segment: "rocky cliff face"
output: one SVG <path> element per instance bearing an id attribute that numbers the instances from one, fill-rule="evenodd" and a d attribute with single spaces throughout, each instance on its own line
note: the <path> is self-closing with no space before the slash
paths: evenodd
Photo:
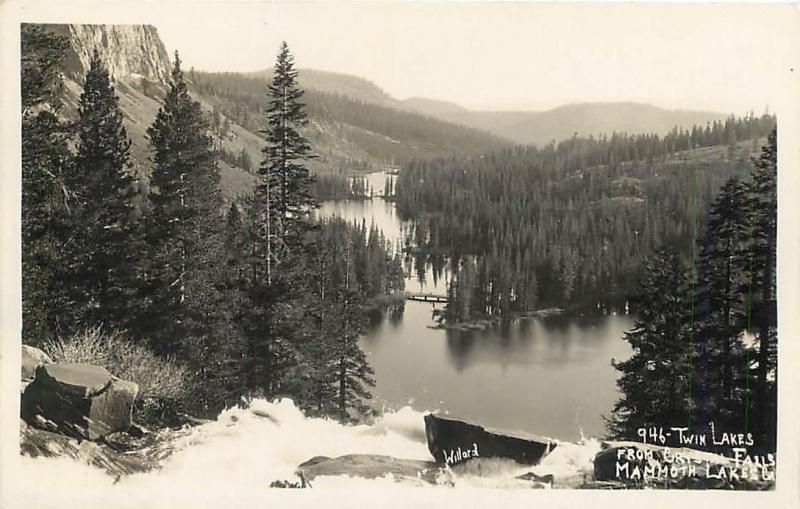
<path id="1" fill-rule="evenodd" d="M 152 170 L 151 158 L 152 152 L 146 133 L 147 128 L 152 125 L 168 87 L 172 66 L 168 54 L 156 28 L 149 25 L 50 25 L 45 26 L 47 30 L 61 35 L 70 42 L 61 65 L 64 82 L 63 106 L 61 113 L 66 119 L 75 121 L 78 117 L 78 107 L 85 77 L 93 53 L 96 48 L 114 81 L 115 90 L 123 116 L 124 125 L 131 142 L 131 161 L 133 174 L 140 180 L 142 197 Z M 234 196 L 248 192 L 253 188 L 255 177 L 241 169 L 221 163 L 222 185 L 225 196 Z M 254 160 L 259 160 L 263 141 L 257 136 L 232 123 L 230 131 L 236 134 L 235 139 L 225 140 L 224 148 L 237 155 L 244 147 Z M 193 91 L 193 96 L 210 115 L 213 105 Z"/>
<path id="2" fill-rule="evenodd" d="M 135 75 L 140 75 L 152 81 L 166 83 L 169 77 L 171 66 L 169 57 L 155 27 L 148 25 L 50 25 L 50 29 L 69 38 L 70 44 L 64 63 L 64 73 L 71 78 L 81 82 L 88 68 L 91 57 L 95 49 L 99 50 L 112 77 L 117 80 Z"/>

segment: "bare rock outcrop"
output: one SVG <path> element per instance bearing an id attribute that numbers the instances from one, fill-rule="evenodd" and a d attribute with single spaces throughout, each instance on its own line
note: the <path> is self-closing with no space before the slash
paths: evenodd
<path id="1" fill-rule="evenodd" d="M 104 25 L 75 24 L 71 25 L 48 25 L 48 29 L 67 37 L 70 43 L 65 57 L 64 68 L 65 74 L 79 83 L 84 79 L 93 51 L 98 50 L 112 77 L 117 80 L 133 76 L 140 76 L 155 82 L 167 83 L 170 76 L 171 69 L 169 57 L 155 27 L 150 25 Z"/>

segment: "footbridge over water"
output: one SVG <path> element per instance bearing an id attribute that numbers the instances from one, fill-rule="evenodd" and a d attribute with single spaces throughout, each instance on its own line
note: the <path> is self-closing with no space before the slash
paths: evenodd
<path id="1" fill-rule="evenodd" d="M 442 303 L 447 303 L 447 295 L 440 295 L 429 293 L 416 293 L 406 292 L 404 295 L 407 300 L 417 301 L 421 302 Z"/>

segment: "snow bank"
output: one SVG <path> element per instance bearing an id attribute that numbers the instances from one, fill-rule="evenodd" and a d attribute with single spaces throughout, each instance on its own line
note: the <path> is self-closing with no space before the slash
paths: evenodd
<path id="1" fill-rule="evenodd" d="M 299 464 L 315 456 L 335 457 L 347 454 L 378 454 L 409 459 L 432 460 L 425 440 L 424 413 L 407 407 L 387 413 L 371 425 L 346 426 L 327 419 L 305 418 L 291 400 L 272 403 L 257 399 L 246 409 L 229 409 L 221 413 L 217 420 L 197 427 L 174 442 L 175 451 L 158 471 L 115 479 L 96 468 L 65 458 L 21 458 L 13 495 L 20 507 L 63 507 L 86 501 L 113 500 L 113 507 L 176 507 L 192 503 L 194 507 L 238 501 L 247 504 L 273 498 L 275 492 L 287 492 L 278 496 L 282 498 L 296 496 L 300 492 L 347 488 L 349 494 L 364 488 L 398 489 L 399 485 L 391 478 L 372 480 L 344 477 L 322 477 L 315 480 L 313 490 L 281 490 L 268 487 L 275 480 L 296 480 L 294 473 Z M 581 478 L 583 472 L 591 468 L 591 460 L 601 446 L 595 440 L 580 444 L 561 444 L 538 467 L 523 467 L 501 460 L 484 460 L 479 470 L 456 470 L 456 486 L 505 488 L 531 485 L 514 477 L 523 473 L 552 474 L 560 481 Z"/>

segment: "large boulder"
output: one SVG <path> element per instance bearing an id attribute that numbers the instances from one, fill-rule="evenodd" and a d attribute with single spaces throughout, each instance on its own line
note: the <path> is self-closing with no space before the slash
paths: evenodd
<path id="1" fill-rule="evenodd" d="M 761 457 L 749 457 L 743 452 L 736 458 L 690 448 L 673 448 L 635 442 L 604 442 L 602 450 L 594 457 L 594 477 L 596 482 L 605 482 L 627 487 L 648 487 L 680 489 L 743 489 L 758 490 L 769 489 L 774 486 L 774 471 Z"/>
<path id="2" fill-rule="evenodd" d="M 92 440 L 96 440 L 114 432 L 127 430 L 132 425 L 132 410 L 134 401 L 138 392 L 138 387 L 135 383 L 120 380 L 112 376 L 105 368 L 87 364 L 48 364 L 37 367 L 34 381 L 27 386 L 22 396 L 22 417 L 32 424 L 36 424 L 43 418 L 56 424 L 60 432 Z"/>
<path id="3" fill-rule="evenodd" d="M 433 462 L 416 460 L 402 459 L 382 455 L 366 454 L 350 454 L 334 458 L 319 456 L 313 458 L 300 465 L 297 470 L 297 474 L 304 481 L 311 481 L 320 476 L 344 476 L 374 479 L 392 475 L 396 481 L 409 481 L 421 484 L 438 484 L 446 481 L 447 475 L 443 471 L 442 466 Z"/>
<path id="4" fill-rule="evenodd" d="M 37 368 L 42 365 L 52 363 L 52 361 L 48 355 L 40 349 L 26 345 L 22 345 L 21 366 L 21 379 L 33 379 Z"/>
<path id="5" fill-rule="evenodd" d="M 526 465 L 535 465 L 558 445 L 548 440 L 514 434 L 489 431 L 480 426 L 457 420 L 443 418 L 429 413 L 424 417 L 427 441 L 429 450 L 437 462 L 452 465 L 475 458 L 507 458 Z"/>

